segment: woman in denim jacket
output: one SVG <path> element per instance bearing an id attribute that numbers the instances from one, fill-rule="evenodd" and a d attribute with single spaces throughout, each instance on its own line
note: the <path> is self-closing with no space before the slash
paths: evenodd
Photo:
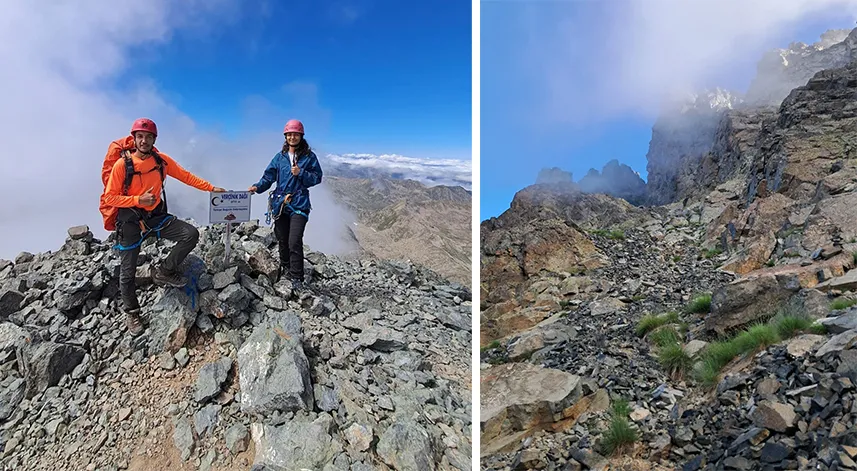
<path id="1" fill-rule="evenodd" d="M 311 208 L 309 188 L 318 184 L 322 181 L 323 172 L 316 156 L 304 138 L 304 128 L 301 122 L 293 119 L 288 121 L 284 128 L 285 141 L 282 150 L 275 155 L 258 182 L 248 188 L 250 192 L 261 193 L 269 189 L 276 180 L 277 185 L 269 197 L 268 218 L 274 219 L 274 232 L 278 242 L 280 265 L 279 276 L 288 276 L 291 280 L 293 289 L 301 289 L 303 285 L 304 262 L 303 245 L 303 236 Z"/>

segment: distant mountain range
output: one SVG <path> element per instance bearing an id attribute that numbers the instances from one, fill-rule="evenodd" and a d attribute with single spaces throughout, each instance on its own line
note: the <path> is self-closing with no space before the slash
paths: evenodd
<path id="1" fill-rule="evenodd" d="M 336 176 L 348 178 L 361 178 L 365 179 L 386 178 L 401 180 L 414 180 L 429 186 L 434 185 L 460 186 L 470 192 L 472 179 L 472 166 L 470 160 L 413 158 L 394 154 L 375 155 L 371 154 L 327 154 L 320 159 L 326 175 Z"/>

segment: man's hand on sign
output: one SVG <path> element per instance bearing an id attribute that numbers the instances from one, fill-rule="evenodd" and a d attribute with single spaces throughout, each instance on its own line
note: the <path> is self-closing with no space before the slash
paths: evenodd
<path id="1" fill-rule="evenodd" d="M 296 164 L 291 167 L 291 171 L 292 175 L 296 176 L 299 174 L 300 170 L 300 169 Z"/>
<path id="2" fill-rule="evenodd" d="M 141 205 L 146 206 L 150 206 L 155 203 L 155 196 L 150 192 L 154 189 L 150 187 L 144 194 L 139 197 L 139 201 Z"/>
<path id="3" fill-rule="evenodd" d="M 228 191 L 223 188 L 219 187 L 214 187 L 213 190 L 213 192 L 225 192 Z"/>

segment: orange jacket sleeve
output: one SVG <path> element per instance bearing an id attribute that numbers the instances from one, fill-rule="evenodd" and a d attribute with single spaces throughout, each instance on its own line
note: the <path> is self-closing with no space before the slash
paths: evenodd
<path id="1" fill-rule="evenodd" d="M 132 207 L 139 206 L 139 196 L 126 196 L 122 194 L 125 172 L 124 159 L 119 158 L 115 163 L 109 176 L 105 193 L 105 204 L 116 207 Z"/>
<path id="2" fill-rule="evenodd" d="M 212 191 L 214 188 L 213 184 L 197 176 L 185 169 L 169 156 L 162 153 L 160 155 L 166 163 L 166 174 L 188 185 L 203 191 Z"/>

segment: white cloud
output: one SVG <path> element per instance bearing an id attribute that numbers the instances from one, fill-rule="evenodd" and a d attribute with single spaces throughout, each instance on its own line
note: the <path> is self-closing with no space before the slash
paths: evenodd
<path id="1" fill-rule="evenodd" d="M 264 14 L 237 0 L 116 2 L 112 0 L 67 2 L 33 2 L 29 0 L 7 0 L 0 18 L 0 84 L 4 102 L 0 108 L 0 140 L 3 144 L 0 171 L 4 181 L 0 188 L 0 258 L 12 258 L 21 251 L 40 252 L 59 249 L 66 237 L 66 228 L 87 223 L 98 238 L 106 237 L 98 207 L 102 186 L 100 170 L 109 142 L 126 135 L 133 120 L 143 115 L 157 120 L 160 134 L 156 145 L 188 169 L 218 186 L 243 190 L 258 179 L 268 162 L 282 145 L 282 116 L 298 113 L 303 109 L 270 109 L 259 119 L 259 111 L 250 105 L 246 118 L 254 124 L 253 133 L 246 130 L 240 139 L 227 139 L 213 131 L 201 129 L 191 118 L 166 101 L 150 79 L 130 74 L 134 82 L 116 80 L 139 63 L 148 63 L 179 32 L 199 37 L 216 34 L 243 15 Z M 315 210 L 304 240 L 315 249 L 332 252 L 348 249 L 344 241 L 328 235 L 334 232 L 328 224 L 345 224 L 349 216 L 334 204 L 323 184 L 312 193 Z M 166 183 L 170 209 L 179 215 L 207 222 L 206 195 L 171 179 Z M 261 218 L 265 208 L 265 195 L 254 196 L 254 216 Z"/>
<path id="2" fill-rule="evenodd" d="M 376 176 L 393 176 L 397 178 L 415 180 L 427 185 L 440 185 L 461 186 L 469 190 L 471 189 L 472 164 L 471 160 L 415 158 L 392 154 L 375 155 L 371 154 L 327 154 L 325 159 L 343 172 L 357 176 L 369 177 Z"/>
<path id="3" fill-rule="evenodd" d="M 539 95 L 539 101 L 530 114 L 540 122 L 550 121 L 561 127 L 572 122 L 579 124 L 636 113 L 651 119 L 656 113 L 666 94 L 681 93 L 727 74 L 736 62 L 759 60 L 761 50 L 786 37 L 801 24 L 822 18 L 842 24 L 843 18 L 856 18 L 857 0 L 705 0 L 697 1 L 655 0 L 601 2 L 600 16 L 584 24 L 570 12 L 565 18 L 551 10 L 550 15 L 540 11 L 540 2 L 529 5 L 521 21 L 526 21 L 529 37 L 522 39 L 518 55 L 521 63 L 517 69 L 526 71 Z"/>

